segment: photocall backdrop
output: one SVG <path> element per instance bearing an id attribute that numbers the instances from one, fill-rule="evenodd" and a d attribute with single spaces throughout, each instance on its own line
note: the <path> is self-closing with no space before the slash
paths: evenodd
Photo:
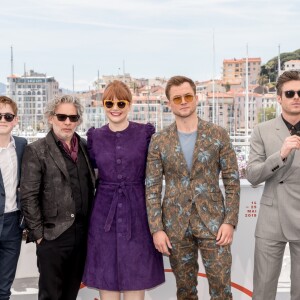
<path id="1" fill-rule="evenodd" d="M 232 292 L 235 300 L 250 300 L 252 295 L 253 253 L 254 255 L 254 232 L 259 206 L 259 202 L 263 189 L 263 184 L 253 188 L 247 180 L 241 179 L 241 196 L 239 216 L 239 222 L 236 230 L 234 234 L 234 240 L 232 246 L 232 254 L 233 258 L 232 271 Z M 166 278 L 166 282 L 160 286 L 146 292 L 145 300 L 176 300 L 176 285 L 174 276 L 171 270 L 168 258 L 164 256 L 164 263 Z M 19 261 L 16 278 L 34 277 L 38 277 L 38 272 L 36 268 L 35 244 L 23 244 Z M 203 265 L 199 254 L 198 294 L 200 299 L 209 300 L 208 285 Z M 95 300 L 100 298 L 97 290 L 92 289 L 82 286 L 78 296 L 78 300 Z"/>

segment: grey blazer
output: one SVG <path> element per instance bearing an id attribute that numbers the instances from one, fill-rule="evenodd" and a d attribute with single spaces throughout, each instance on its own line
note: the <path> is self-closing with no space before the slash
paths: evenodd
<path id="1" fill-rule="evenodd" d="M 260 209 L 255 234 L 258 237 L 281 241 L 285 241 L 289 240 L 293 241 L 300 240 L 300 152 L 295 150 L 290 153 L 285 162 L 280 158 L 280 150 L 284 141 L 290 134 L 286 125 L 281 116 L 272 120 L 262 123 L 255 127 L 251 137 L 249 161 L 246 172 L 246 176 L 250 183 L 256 185 L 265 182 L 264 189 L 260 204 Z"/>

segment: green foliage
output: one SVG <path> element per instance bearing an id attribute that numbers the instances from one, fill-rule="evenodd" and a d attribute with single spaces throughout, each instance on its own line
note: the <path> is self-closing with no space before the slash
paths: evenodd
<path id="1" fill-rule="evenodd" d="M 271 59 L 265 64 L 261 66 L 261 70 L 260 75 L 264 79 L 258 79 L 262 82 L 265 82 L 267 77 L 269 82 L 275 82 L 277 78 L 278 72 L 278 56 L 275 56 L 275 57 Z M 280 56 L 280 64 L 281 64 L 280 68 L 283 69 L 284 63 L 290 60 L 300 60 L 300 49 L 298 49 L 293 52 L 281 53 Z"/>
<path id="2" fill-rule="evenodd" d="M 270 120 L 276 117 L 276 108 L 272 106 L 273 107 L 261 108 L 258 112 L 258 123 L 259 123 Z"/>
<path id="3" fill-rule="evenodd" d="M 227 81 L 225 85 L 224 85 L 226 92 L 230 91 L 231 86 L 230 85 Z"/>

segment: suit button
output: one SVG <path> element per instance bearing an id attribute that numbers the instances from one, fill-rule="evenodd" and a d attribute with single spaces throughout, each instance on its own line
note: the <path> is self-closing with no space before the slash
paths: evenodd
<path id="1" fill-rule="evenodd" d="M 74 218 L 74 214 L 71 214 L 71 217 Z"/>
<path id="2" fill-rule="evenodd" d="M 280 180 L 279 184 L 283 184 L 285 182 L 281 181 Z"/>

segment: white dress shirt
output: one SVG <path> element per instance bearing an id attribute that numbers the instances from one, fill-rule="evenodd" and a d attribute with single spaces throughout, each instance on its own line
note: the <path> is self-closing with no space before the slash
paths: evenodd
<path id="1" fill-rule="evenodd" d="M 5 206 L 4 213 L 15 211 L 19 208 L 17 208 L 16 194 L 18 181 L 17 178 L 17 158 L 15 142 L 12 136 L 8 146 L 4 148 L 0 147 L 0 168 L 3 180 L 5 192 Z"/>

